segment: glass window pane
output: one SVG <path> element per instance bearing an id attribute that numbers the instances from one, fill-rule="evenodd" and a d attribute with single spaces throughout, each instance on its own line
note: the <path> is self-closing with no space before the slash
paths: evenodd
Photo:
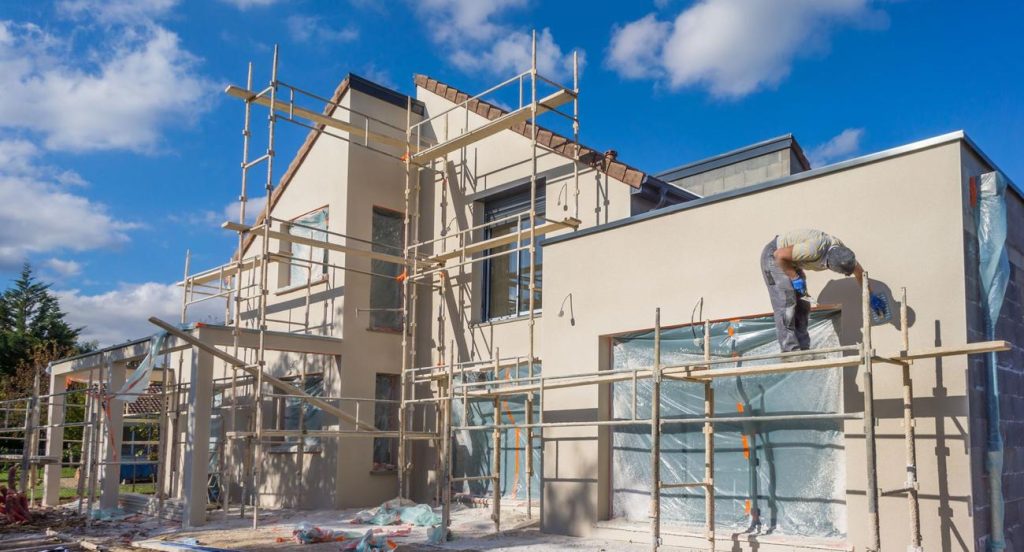
<path id="1" fill-rule="evenodd" d="M 370 328 L 401 331 L 403 324 L 401 309 L 402 303 L 402 285 L 397 278 L 402 272 L 402 265 L 373 258 L 371 266 L 370 299 Z M 374 207 L 372 223 L 372 250 L 378 252 L 399 256 L 403 255 L 403 215 L 397 212 Z"/>
<path id="2" fill-rule="evenodd" d="M 484 265 L 487 272 L 485 295 L 486 302 L 484 315 L 488 318 L 497 318 L 527 314 L 529 309 L 529 250 L 524 250 L 490 260 Z M 501 197 L 485 204 L 485 221 L 501 220 L 515 215 L 528 213 L 530 204 L 530 190 L 525 186 L 515 194 Z M 542 251 L 538 247 L 536 251 L 535 290 L 535 309 L 541 309 Z M 514 232 L 517 227 L 517 220 L 513 220 L 491 228 L 486 237 L 491 238 Z M 544 217 L 544 179 L 539 179 L 537 185 L 537 217 Z M 524 239 L 516 245 L 510 245 L 490 250 L 489 254 L 528 245 L 528 239 Z M 529 216 L 523 216 L 518 219 L 518 229 L 528 230 L 530 226 Z M 528 232 L 524 232 L 524 237 L 528 238 Z"/>
<path id="3" fill-rule="evenodd" d="M 373 447 L 373 470 L 392 470 L 396 469 L 397 449 L 397 438 L 374 438 Z M 400 401 L 400 379 L 398 375 L 392 374 L 376 374 L 375 397 L 378 401 Z M 374 408 L 374 426 L 381 430 L 398 430 L 398 404 L 390 402 L 376 402 Z"/>
<path id="4" fill-rule="evenodd" d="M 518 270 L 515 252 L 510 254 L 498 256 L 490 260 L 487 273 L 488 299 L 487 311 L 488 317 L 495 318 L 513 315 L 517 314 L 518 286 L 517 287 Z M 512 232 L 514 227 L 512 223 L 492 227 L 489 237 L 494 238 L 506 235 Z M 509 244 L 488 251 L 489 255 L 513 249 L 513 245 Z"/>
<path id="5" fill-rule="evenodd" d="M 297 261 L 289 266 L 289 276 L 288 285 L 301 285 L 317 279 L 326 273 L 327 249 L 312 247 L 306 244 L 292 243 L 290 247 L 292 258 Z M 328 216 L 328 209 L 324 208 L 293 220 L 295 224 L 288 227 L 288 233 L 295 236 L 304 237 L 320 240 L 326 240 L 327 236 L 325 232 L 318 231 L 317 229 L 327 230 Z"/>

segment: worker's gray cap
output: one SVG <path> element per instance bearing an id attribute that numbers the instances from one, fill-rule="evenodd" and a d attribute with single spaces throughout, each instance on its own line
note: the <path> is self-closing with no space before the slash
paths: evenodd
<path id="1" fill-rule="evenodd" d="M 847 276 L 851 275 L 854 271 L 857 264 L 856 258 L 854 252 L 847 247 L 841 245 L 837 245 L 830 248 L 826 254 L 826 264 L 829 269 L 843 274 Z"/>

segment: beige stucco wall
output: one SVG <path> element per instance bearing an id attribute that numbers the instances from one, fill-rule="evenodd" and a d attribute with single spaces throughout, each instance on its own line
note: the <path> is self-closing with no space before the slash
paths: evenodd
<path id="1" fill-rule="evenodd" d="M 449 235 L 483 222 L 482 201 L 474 201 L 474 196 L 509 184 L 528 183 L 532 171 L 530 139 L 509 129 L 478 142 L 435 163 L 432 171 L 422 171 L 420 240 Z M 455 339 L 456 359 L 463 361 L 491 358 L 497 347 L 503 356 L 528 354 L 527 320 L 517 319 L 492 322 L 482 321 L 482 286 L 480 262 L 450 270 L 451 281 L 445 283 L 443 294 L 421 295 L 420 312 L 430 312 L 428 325 L 420 327 L 418 364 L 435 363 L 445 357 L 439 349 L 450 347 L 448 341 Z M 586 165 L 578 164 L 578 177 L 574 176 L 572 160 L 552 152 L 538 150 L 537 177 L 545 179 L 545 215 L 549 219 L 579 218 L 583 228 L 627 217 L 630 213 L 630 187 Z M 431 121 L 428 135 L 438 139 L 453 138 L 463 131 L 466 111 L 460 109 L 445 117 Z M 428 115 L 445 111 L 454 104 L 419 87 L 416 95 L 427 107 Z M 544 293 L 544 310 L 557 312 L 560 298 Z M 453 237 L 437 244 L 435 252 L 455 249 L 458 241 Z M 472 129 L 487 121 L 482 117 L 470 112 L 469 124 Z M 539 356 L 542 319 L 537 318 L 537 350 Z M 442 301 L 443 327 L 436 319 Z M 570 231 L 564 230 L 547 235 L 551 236 Z M 481 232 L 472 239 L 483 239 Z"/>
<path id="2" fill-rule="evenodd" d="M 543 327 L 545 374 L 550 375 L 607 367 L 603 335 L 653 326 L 655 307 L 662 308 L 662 324 L 688 323 L 694 303 L 703 296 L 705 316 L 714 319 L 771 310 L 757 263 L 761 249 L 776 233 L 799 227 L 821 228 L 840 237 L 854 249 L 876 286 L 884 286 L 898 296 L 900 287 L 907 287 L 912 314 L 911 347 L 960 344 L 965 338 L 961 156 L 959 142 L 951 141 L 935 147 L 731 199 L 716 202 L 546 246 L 545 293 L 550 297 L 574 296 L 575 326 L 566 319 L 551 319 Z M 967 543 L 972 542 L 964 358 L 951 358 L 941 361 L 920 361 L 914 365 L 922 523 L 926 551 L 935 549 L 940 532 L 952 530 Z M 608 451 L 606 435 L 591 427 L 546 431 L 544 530 L 587 535 L 594 522 L 607 515 Z M 880 488 L 895 488 L 905 480 L 899 370 L 878 364 L 875 383 Z M 863 423 L 851 420 L 845 424 L 848 540 L 860 550 L 867 542 Z M 861 339 L 859 292 L 853 280 L 830 273 L 810 274 L 810 292 L 820 303 L 843 303 L 841 341 L 847 345 Z M 603 407 L 596 387 L 549 391 L 544 398 L 546 420 L 593 419 Z M 903 549 L 908 541 L 906 498 L 897 496 L 881 498 L 882 536 L 886 549 Z M 846 412 L 861 412 L 861 379 L 854 368 L 845 371 L 842 395 Z M 873 331 L 875 347 L 882 352 L 900 350 L 899 330 L 889 324 Z"/>
<path id="3" fill-rule="evenodd" d="M 376 373 L 400 373 L 400 335 L 369 331 L 369 314 L 361 310 L 369 307 L 370 277 L 355 271 L 370 272 L 370 260 L 330 250 L 328 264 L 354 269 L 329 268 L 324 278 L 314 277 L 311 285 L 283 286 L 280 273 L 289 267 L 281 263 L 271 264 L 268 277 L 271 291 L 268 300 L 269 329 L 302 332 L 308 294 L 309 332 L 343 339 L 335 357 L 308 355 L 306 372 L 324 372 L 326 396 L 373 399 Z M 397 148 L 373 146 L 387 151 L 390 156 L 323 135 L 314 144 L 271 212 L 274 218 L 289 220 L 325 206 L 329 208 L 328 231 L 365 239 L 370 239 L 373 206 L 402 211 L 405 170 Z M 323 438 L 323 452 L 306 455 L 301 471 L 296 453 L 267 454 L 261 502 L 268 507 L 331 508 L 375 505 L 397 494 L 395 474 L 371 474 L 373 463 L 372 438 Z M 362 114 L 403 128 L 406 122 L 406 110 L 350 88 L 339 103 Z M 304 355 L 271 352 L 267 355 L 269 370 L 278 375 L 298 375 Z M 372 423 L 373 402 L 362 402 L 359 407 L 359 418 Z M 333 116 L 362 126 L 363 117 L 339 110 Z M 354 414 L 356 401 L 344 401 L 339 405 Z M 254 240 L 248 255 L 258 253 L 262 240 Z M 334 425 L 322 429 L 349 429 L 350 424 Z M 247 304 L 248 310 L 257 308 L 255 299 Z M 275 408 L 268 402 L 263 412 L 272 412 Z M 280 247 L 276 240 L 271 241 L 272 252 Z M 237 458 L 242 456 L 242 449 L 235 446 Z M 273 427 L 273 417 L 264 426 Z M 334 243 L 345 243 L 334 236 Z M 296 322 L 292 326 L 281 320 Z"/>
<path id="4" fill-rule="evenodd" d="M 510 130 L 505 130 L 434 162 L 431 170 L 421 170 L 420 241 L 448 236 L 423 253 L 447 251 L 457 247 L 456 232 L 483 223 L 483 197 L 490 191 L 517 184 L 528 184 L 532 171 L 530 138 Z M 496 351 L 503 357 L 529 357 L 530 330 L 528 316 L 490 321 L 483 320 L 483 292 L 482 263 L 478 262 L 452 268 L 437 290 L 428 293 L 427 286 L 421 287 L 417 307 L 417 366 L 435 365 L 447 361 L 453 341 L 456 362 L 494 358 Z M 543 178 L 545 187 L 545 215 L 548 220 L 562 220 L 568 217 L 579 218 L 582 229 L 630 216 L 630 187 L 582 163 L 578 164 L 574 175 L 572 159 L 538 148 L 537 163 L 538 179 Z M 433 469 L 435 453 L 426 445 L 415 448 L 414 498 L 424 500 L 429 497 L 436 474 Z M 423 135 L 441 141 L 452 138 L 464 131 L 466 110 L 458 109 L 449 114 L 426 123 Z M 544 303 L 535 320 L 535 355 L 543 360 L 543 337 L 544 313 L 558 313 L 561 298 L 544 291 Z M 426 105 L 428 116 L 441 113 L 454 106 L 451 102 L 422 88 L 417 88 L 417 98 Z M 488 122 L 484 117 L 469 113 L 469 128 Z M 471 239 L 482 240 L 483 232 L 477 232 Z M 563 229 L 548 236 L 571 232 Z"/>

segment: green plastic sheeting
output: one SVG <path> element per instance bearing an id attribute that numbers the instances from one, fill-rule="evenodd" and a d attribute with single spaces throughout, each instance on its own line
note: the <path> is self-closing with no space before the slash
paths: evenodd
<path id="1" fill-rule="evenodd" d="M 836 538 L 845 536 L 845 472 L 842 424 L 840 420 L 735 422 L 715 424 L 715 521 L 719 532 L 798 535 Z M 713 380 L 715 415 L 722 417 L 804 414 L 831 414 L 841 412 L 841 369 L 829 369 Z M 651 483 L 650 458 L 651 436 L 648 424 L 613 429 L 613 515 L 635 521 L 648 521 Z M 703 424 L 664 425 L 662 436 L 661 477 L 664 482 L 698 482 L 704 479 L 704 447 Z M 714 359 L 779 352 L 772 317 L 763 317 L 712 323 L 711 342 Z M 665 380 L 662 384 L 662 418 L 704 418 L 703 384 Z M 704 524 L 705 502 L 703 489 L 664 489 L 661 500 L 663 521 L 696 526 Z M 662 330 L 662 363 L 675 364 L 703 359 L 703 325 Z M 653 364 L 654 331 L 645 331 L 613 338 L 614 369 L 647 368 Z M 816 349 L 839 346 L 836 328 L 839 311 L 815 311 L 810 320 L 811 347 Z M 613 418 L 632 419 L 632 381 L 613 383 Z M 638 381 L 636 418 L 650 419 L 651 381 Z M 743 362 L 742 366 L 779 362 L 778 360 Z M 737 363 L 721 363 L 712 369 L 735 367 Z"/>

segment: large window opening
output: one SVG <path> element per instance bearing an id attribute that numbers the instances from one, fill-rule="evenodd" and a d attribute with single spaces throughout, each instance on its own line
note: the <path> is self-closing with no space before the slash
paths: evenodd
<path id="1" fill-rule="evenodd" d="M 290 255 L 291 259 L 288 269 L 282 271 L 281 287 L 297 287 L 319 281 L 325 277 L 327 273 L 328 253 L 326 249 L 312 246 L 304 243 L 289 242 L 282 244 L 282 252 Z M 287 233 L 293 236 L 323 241 L 327 239 L 326 231 L 328 227 L 328 208 L 325 207 L 293 219 L 286 227 Z"/>
<path id="2" fill-rule="evenodd" d="M 377 330 L 400 332 L 403 326 L 402 308 L 402 288 L 398 277 L 402 271 L 401 264 L 375 259 L 371 259 L 370 303 L 370 329 Z M 374 206 L 372 220 L 372 251 L 398 256 L 403 256 L 403 217 L 402 213 Z"/>
<path id="3" fill-rule="evenodd" d="M 485 240 L 517 233 L 522 229 L 522 239 L 487 251 L 486 256 L 498 255 L 484 262 L 484 300 L 483 319 L 488 320 L 525 316 L 529 311 L 529 281 L 530 271 L 529 228 L 530 188 L 526 185 L 509 194 L 484 202 L 484 222 L 500 221 L 486 227 Z M 536 251 L 534 280 L 535 284 L 534 311 L 540 311 L 542 303 L 541 287 L 543 260 L 542 248 L 538 247 Z M 537 179 L 536 215 L 540 219 L 544 214 L 544 179 Z M 499 255 L 503 251 L 508 251 L 508 255 Z"/>
<path id="4" fill-rule="evenodd" d="M 377 429 L 385 431 L 398 431 L 398 416 L 400 396 L 400 377 L 395 374 L 385 374 L 377 373 L 375 387 L 374 424 Z M 373 447 L 373 471 L 392 471 L 396 470 L 398 438 L 374 438 Z"/>

